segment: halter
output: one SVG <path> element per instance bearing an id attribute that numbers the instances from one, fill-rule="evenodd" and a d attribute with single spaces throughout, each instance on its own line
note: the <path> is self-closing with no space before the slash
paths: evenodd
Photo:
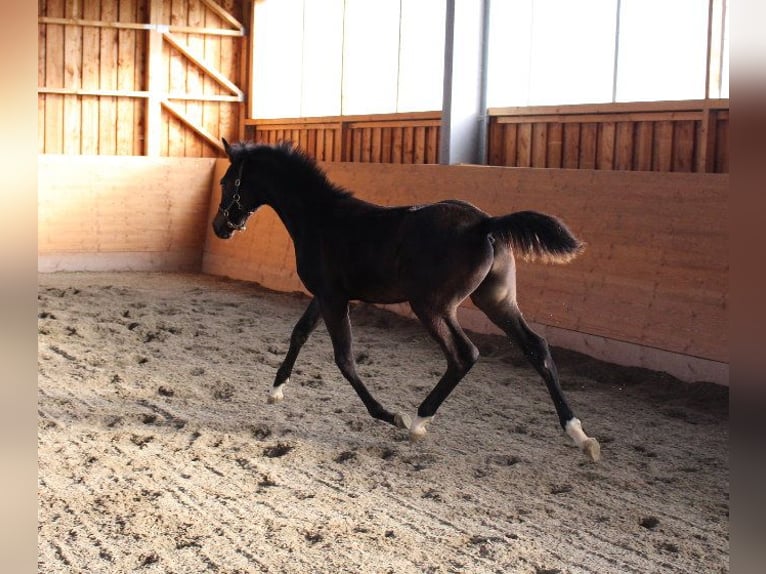
<path id="1" fill-rule="evenodd" d="M 244 165 L 244 161 L 243 160 L 239 167 L 237 178 L 234 183 L 234 193 L 232 197 L 232 200 L 226 208 L 220 207 L 218 211 L 225 217 L 227 227 L 232 230 L 241 231 L 245 230 L 245 221 L 238 225 L 236 225 L 229 220 L 229 212 L 232 207 L 236 206 L 241 211 L 245 211 L 240 203 L 241 198 L 239 193 Z"/>

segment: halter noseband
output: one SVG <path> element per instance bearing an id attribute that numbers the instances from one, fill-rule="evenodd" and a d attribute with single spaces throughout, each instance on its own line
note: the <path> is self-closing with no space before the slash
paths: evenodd
<path id="1" fill-rule="evenodd" d="M 224 216 L 226 220 L 225 222 L 227 227 L 232 230 L 239 231 L 245 230 L 245 221 L 238 225 L 231 222 L 229 218 L 229 212 L 232 207 L 236 206 L 240 211 L 244 211 L 240 202 L 241 197 L 239 193 L 244 165 L 244 161 L 243 160 L 239 167 L 237 178 L 234 183 L 234 193 L 232 197 L 232 200 L 226 208 L 219 207 L 219 212 Z"/>

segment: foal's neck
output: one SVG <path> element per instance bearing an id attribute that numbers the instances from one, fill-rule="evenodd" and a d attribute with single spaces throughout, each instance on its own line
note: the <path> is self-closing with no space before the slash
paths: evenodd
<path id="1" fill-rule="evenodd" d="M 276 185 L 269 205 L 276 211 L 295 243 L 298 243 L 312 231 L 328 225 L 333 226 L 340 220 L 347 218 L 372 205 L 354 197 L 351 193 L 331 183 L 321 171 L 296 169 L 285 171 L 291 175 L 281 178 Z"/>

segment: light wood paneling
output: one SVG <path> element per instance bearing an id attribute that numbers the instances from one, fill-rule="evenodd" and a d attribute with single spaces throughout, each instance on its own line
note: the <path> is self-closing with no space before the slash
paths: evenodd
<path id="1" fill-rule="evenodd" d="M 637 103 L 490 109 L 488 164 L 497 166 L 675 172 L 728 172 L 728 100 L 706 100 L 702 101 Z"/>
<path id="2" fill-rule="evenodd" d="M 436 112 L 406 114 L 391 114 L 368 116 L 343 116 L 316 118 L 304 118 L 292 120 L 246 120 L 245 137 L 250 140 L 263 143 L 290 142 L 301 147 L 307 154 L 323 161 L 344 161 L 364 163 L 394 163 L 415 164 L 438 163 L 439 147 L 440 113 Z"/>
<path id="3" fill-rule="evenodd" d="M 208 206 L 215 160 L 200 158 L 165 158 L 45 155 L 38 158 L 38 254 L 50 263 L 58 258 L 100 256 L 104 262 L 120 254 L 161 254 L 174 260 L 182 259 L 199 269 L 206 232 Z"/>
<path id="4" fill-rule="evenodd" d="M 247 39 L 238 18 L 244 20 L 249 5 L 245 0 L 180 0 L 165 3 L 158 0 L 44 0 L 39 3 L 38 139 L 40 152 L 49 154 L 154 155 L 213 157 L 222 155 L 221 136 L 234 141 L 239 138 L 244 95 L 237 86 L 245 84 L 241 61 L 247 53 Z"/>

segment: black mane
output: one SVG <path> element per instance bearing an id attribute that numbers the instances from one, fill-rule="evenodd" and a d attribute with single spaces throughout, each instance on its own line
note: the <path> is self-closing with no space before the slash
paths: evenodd
<path id="1" fill-rule="evenodd" d="M 328 179 L 324 171 L 317 164 L 315 160 L 298 147 L 289 142 L 282 142 L 275 145 L 250 142 L 241 142 L 230 145 L 230 152 L 232 164 L 246 161 L 244 172 L 247 173 L 249 165 L 266 164 L 288 175 L 293 183 L 291 190 L 296 193 L 307 193 L 329 195 L 338 199 L 352 198 L 353 193 L 334 184 Z"/>

